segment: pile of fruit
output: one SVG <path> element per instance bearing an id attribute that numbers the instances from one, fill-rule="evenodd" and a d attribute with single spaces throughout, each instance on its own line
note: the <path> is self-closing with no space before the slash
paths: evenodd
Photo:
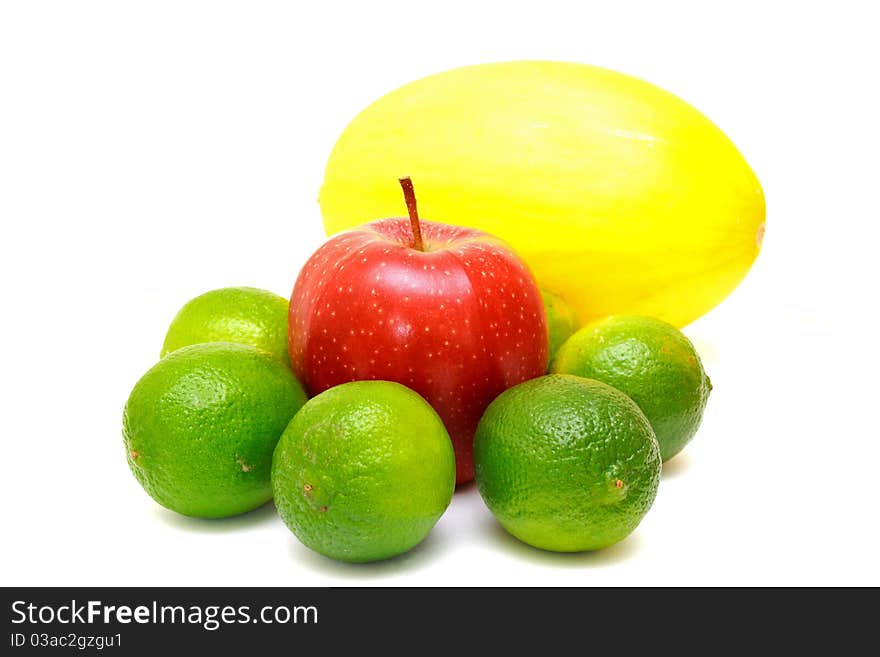
<path id="1" fill-rule="evenodd" d="M 247 512 L 273 500 L 282 520 L 305 545 L 336 560 L 365 563 L 402 554 L 423 540 L 447 508 L 457 485 L 475 479 L 483 501 L 507 531 L 530 545 L 553 551 L 597 550 L 622 540 L 636 528 L 656 497 L 662 463 L 679 453 L 698 430 L 712 385 L 692 344 L 675 326 L 713 306 L 745 273 L 738 250 L 711 267 L 711 247 L 692 235 L 678 235 L 673 277 L 658 269 L 656 249 L 611 213 L 644 210 L 649 183 L 626 183 L 627 203 L 609 204 L 607 180 L 582 201 L 576 228 L 566 235 L 564 224 L 542 219 L 557 232 L 558 251 L 548 250 L 548 236 L 528 237 L 541 210 L 574 211 L 531 180 L 501 196 L 497 171 L 483 186 L 496 205 L 486 212 L 473 179 L 456 178 L 455 163 L 476 168 L 478 160 L 455 151 L 475 145 L 461 134 L 471 125 L 486 139 L 484 90 L 518 99 L 524 85 L 540 88 L 580 85 L 593 93 L 568 96 L 597 110 L 571 133 L 610 163 L 615 157 L 645 173 L 685 168 L 680 124 L 688 109 L 701 154 L 713 147 L 701 115 L 658 89 L 616 74 L 577 65 L 523 63 L 459 69 L 391 94 L 358 117 L 340 139 L 330 161 L 320 204 L 331 232 L 356 200 L 381 203 L 386 191 L 364 190 L 372 173 L 401 156 L 427 180 L 440 222 L 421 220 L 410 177 L 399 179 L 409 216 L 372 221 L 335 234 L 313 254 L 298 275 L 290 300 L 253 288 L 221 288 L 193 299 L 180 310 L 167 332 L 160 361 L 137 382 L 124 410 L 123 431 L 129 467 L 145 490 L 161 505 L 187 516 L 218 518 Z M 441 151 L 433 156 L 411 153 L 406 128 L 382 137 L 389 109 L 412 106 L 407 94 L 420 98 L 419 121 L 431 116 L 431 105 L 449 109 L 448 94 L 469 99 L 471 112 L 451 125 L 446 112 L 427 132 Z M 511 124 L 527 114 L 529 126 L 571 129 L 569 111 L 537 107 L 514 102 L 498 129 L 528 143 L 530 167 L 541 166 L 545 185 L 551 173 L 571 174 L 572 162 L 552 166 L 545 137 L 525 136 Z M 754 178 L 743 161 L 727 195 L 736 199 L 734 235 L 761 220 L 752 244 L 760 245 L 763 216 L 741 214 Z M 632 126 L 610 131 L 600 110 L 615 83 L 619 97 L 629 95 Z M 350 154 L 381 159 L 345 191 Z M 710 225 L 702 233 L 718 239 L 717 199 L 704 203 Z M 502 239 L 475 227 L 481 222 L 464 209 L 469 201 Z M 657 203 L 660 214 L 674 210 L 675 194 L 667 190 Z M 668 125 L 638 104 L 666 104 Z M 605 288 L 595 277 L 596 258 L 610 268 Z M 618 280 L 635 254 L 644 260 L 626 281 Z M 734 169 L 727 143 L 717 141 L 728 174 Z M 656 138 L 651 146 L 633 150 L 635 135 Z M 701 267 L 708 273 L 699 282 L 680 275 Z M 506 225 L 498 218 L 506 209 L 523 214 Z M 577 245 L 592 235 L 605 252 Z M 680 210 L 694 212 L 694 190 Z M 493 152 L 492 165 L 513 160 Z M 590 223 L 588 208 L 596 205 L 599 219 Z M 580 266 L 590 269 L 592 278 L 580 278 Z M 608 246 L 617 225 L 617 249 Z M 666 310 L 646 317 L 646 307 Z M 448 217 L 452 207 L 464 218 Z"/>

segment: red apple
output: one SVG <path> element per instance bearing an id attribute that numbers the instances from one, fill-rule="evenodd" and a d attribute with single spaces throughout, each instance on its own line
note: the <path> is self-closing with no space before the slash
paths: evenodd
<path id="1" fill-rule="evenodd" d="M 473 479 L 472 443 L 476 426 L 487 405 L 506 388 L 545 373 L 548 344 L 547 326 L 540 292 L 527 266 L 508 246 L 495 237 L 474 229 L 419 220 L 410 179 L 401 179 L 411 217 L 379 220 L 334 236 L 315 252 L 300 272 L 291 297 L 289 324 L 289 349 L 294 370 L 312 395 L 344 382 L 369 379 L 396 381 L 420 393 L 439 413 L 452 439 L 455 451 L 458 484 Z"/>

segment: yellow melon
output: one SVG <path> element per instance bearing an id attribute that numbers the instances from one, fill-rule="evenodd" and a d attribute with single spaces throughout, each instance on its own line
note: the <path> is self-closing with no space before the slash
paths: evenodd
<path id="1" fill-rule="evenodd" d="M 542 287 L 560 296 L 574 308 L 582 322 L 612 314 L 645 314 L 682 326 L 713 308 L 742 280 L 759 252 L 764 230 L 765 204 L 761 185 L 736 147 L 709 119 L 681 99 L 649 83 L 612 71 L 580 64 L 524 61 L 464 67 L 424 78 L 392 91 L 359 114 L 342 133 L 329 158 L 319 200 L 328 235 L 377 218 L 406 215 L 397 178 L 407 174 L 414 180 L 421 214 L 426 219 L 480 228 L 509 242 L 530 266 Z"/>

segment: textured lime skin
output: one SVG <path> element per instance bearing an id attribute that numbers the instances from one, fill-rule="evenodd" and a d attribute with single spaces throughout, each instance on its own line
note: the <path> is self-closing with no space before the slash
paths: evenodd
<path id="1" fill-rule="evenodd" d="M 288 300 L 268 291 L 247 287 L 233 287 L 209 291 L 191 300 L 182 307 L 173 320 L 167 332 L 160 356 L 164 356 L 180 348 L 195 344 L 220 341 L 253 345 L 274 355 L 285 363 L 289 363 L 287 337 Z"/>
<path id="2" fill-rule="evenodd" d="M 312 398 L 293 419 L 276 447 L 272 469 L 272 479 L 276 507 L 284 522 L 307 547 L 334 559 L 350 562 L 368 562 L 392 557 L 413 548 L 425 538 L 452 500 L 455 484 L 455 463 L 452 444 L 440 418 L 421 396 L 400 384 L 382 381 L 357 381 L 336 386 Z"/>
<path id="3" fill-rule="evenodd" d="M 269 354 L 252 346 L 233 343 L 216 342 L 195 345 L 179 349 L 161 360 L 137 382 L 127 402 L 123 417 L 123 433 L 129 466 L 147 493 L 163 506 L 185 515 L 210 518 L 236 515 L 258 507 L 271 499 L 270 473 L 273 449 L 289 421 L 306 400 L 306 395 L 288 367 Z"/>
<path id="4" fill-rule="evenodd" d="M 504 528 L 523 542 L 546 550 L 568 552 L 602 549 L 623 539 L 635 529 L 655 499 L 660 477 L 661 463 L 658 445 L 647 419 L 631 399 L 604 383 L 568 375 L 554 374 L 530 380 L 505 391 L 489 406 L 478 427 L 474 445 L 476 479 L 482 498 Z"/>
<path id="5" fill-rule="evenodd" d="M 545 290 L 541 290 L 542 299 L 545 307 L 549 335 L 548 368 L 559 348 L 579 328 L 577 318 L 572 308 L 559 296 Z"/>
<path id="6" fill-rule="evenodd" d="M 614 316 L 589 324 L 574 335 L 559 349 L 550 371 L 573 374 L 602 381 L 624 392 L 638 404 L 651 423 L 660 445 L 663 461 L 668 460 L 680 452 L 697 432 L 712 387 L 693 344 L 676 327 L 656 319 L 637 316 Z"/>

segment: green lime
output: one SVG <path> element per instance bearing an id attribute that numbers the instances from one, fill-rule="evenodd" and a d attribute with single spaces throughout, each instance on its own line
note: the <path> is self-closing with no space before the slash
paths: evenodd
<path id="1" fill-rule="evenodd" d="M 247 287 L 233 287 L 209 291 L 191 300 L 182 307 L 173 320 L 167 332 L 161 353 L 162 357 L 180 348 L 190 345 L 211 342 L 233 342 L 252 345 L 274 355 L 285 363 L 289 363 L 288 350 L 288 300 L 268 291 Z"/>
<path id="2" fill-rule="evenodd" d="M 656 319 L 636 316 L 612 316 L 588 325 L 569 338 L 559 351 L 551 367 L 552 372 L 573 374 L 602 381 L 624 392 L 638 404 L 651 423 L 659 442 L 663 461 L 668 460 L 681 451 L 697 432 L 712 386 L 693 345 L 676 327 Z"/>
<path id="3" fill-rule="evenodd" d="M 547 550 L 568 552 L 600 549 L 622 540 L 634 530 L 653 503 L 659 483 L 661 464 L 658 445 L 647 419 L 630 398 L 604 383 L 568 375 L 555 374 L 533 379 L 508 389 L 492 402 L 479 423 L 474 442 L 476 481 L 483 500 L 504 528 L 523 542 Z"/>
<path id="4" fill-rule="evenodd" d="M 545 290 L 540 290 L 545 309 L 549 334 L 548 367 L 561 345 L 578 329 L 577 318 L 572 308 L 559 296 Z"/>
<path id="5" fill-rule="evenodd" d="M 147 493 L 163 506 L 185 515 L 203 517 L 224 517 L 250 511 L 271 499 L 270 473 L 273 449 L 289 421 L 306 400 L 304 391 L 288 367 L 269 354 L 252 346 L 233 343 L 216 342 L 190 346 L 177 350 L 161 360 L 138 381 L 130 395 L 123 415 L 123 432 L 129 466 Z"/>
<path id="6" fill-rule="evenodd" d="M 276 507 L 284 522 L 306 546 L 326 556 L 347 562 L 368 562 L 392 557 L 413 548 L 425 538 L 451 501 L 455 485 L 455 461 L 451 441 L 438 415 L 421 396 L 400 384 L 382 381 L 357 381 L 336 386 L 311 399 L 293 419 L 276 447 L 272 469 L 272 479 Z"/>

